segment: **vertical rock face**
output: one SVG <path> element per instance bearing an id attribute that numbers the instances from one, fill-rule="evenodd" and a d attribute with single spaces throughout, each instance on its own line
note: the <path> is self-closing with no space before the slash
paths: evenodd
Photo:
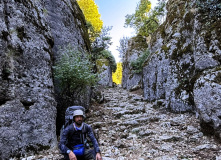
<path id="1" fill-rule="evenodd" d="M 60 47 L 64 47 L 70 44 L 70 45 L 75 47 L 80 50 L 88 51 L 90 47 L 90 44 L 86 26 L 85 27 L 86 24 L 84 16 L 77 3 L 76 0 L 54 0 L 56 1 L 50 0 L 45 0 L 44 2 L 46 11 L 45 15 L 48 20 L 48 25 L 49 25 L 51 29 L 51 33 L 54 39 L 54 44 L 53 48 L 54 56 L 56 59 L 60 57 L 60 55 L 58 51 Z"/>
<path id="2" fill-rule="evenodd" d="M 90 47 L 89 37 L 88 36 L 85 19 L 82 12 L 77 4 L 76 0 L 45 0 L 44 3 L 45 5 L 46 15 L 45 15 L 48 21 L 48 25 L 49 25 L 51 29 L 51 33 L 54 40 L 54 45 L 52 49 L 55 62 L 60 58 L 61 54 L 58 49 L 70 45 L 76 49 L 84 52 L 89 51 Z M 66 108 L 73 105 L 79 105 L 83 106 L 88 109 L 90 100 L 91 89 L 83 90 L 80 88 L 73 93 L 65 93 L 60 90 L 62 90 L 56 80 L 54 84 L 55 86 L 55 96 L 57 103 L 57 134 L 59 134 L 61 126 L 64 124 L 64 116 Z"/>
<path id="3" fill-rule="evenodd" d="M 37 152 L 40 150 L 51 148 L 57 146 L 56 127 L 56 116 L 57 112 L 56 107 L 57 104 L 54 95 L 54 87 L 52 75 L 52 60 L 59 58 L 58 48 L 70 44 L 84 50 L 89 50 L 88 35 L 86 34 L 85 21 L 83 15 L 75 1 L 49 0 L 44 1 L 42 0 L 35 1 L 25 0 L 1 0 L 0 3 L 0 114 L 0 159 L 7 159 L 14 156 L 20 156 L 32 151 Z M 72 103 L 89 103 L 89 93 L 79 95 L 74 93 Z M 62 100 L 58 101 L 59 105 L 62 106 Z"/>
<path id="4" fill-rule="evenodd" d="M 153 37 L 151 43 L 151 55 L 143 70 L 144 95 L 147 100 L 153 101 L 161 99 L 165 99 L 166 108 L 167 108 L 174 112 L 183 112 L 196 110 L 199 114 L 201 121 L 201 126 L 204 128 L 212 128 L 220 138 L 221 128 L 221 123 L 220 92 L 220 59 L 221 53 L 220 40 L 220 18 L 211 17 L 207 18 L 210 13 L 206 11 L 202 12 L 197 9 L 195 1 L 179 1 L 169 0 L 167 6 L 167 18 L 163 25 L 161 26 Z"/>
<path id="5" fill-rule="evenodd" d="M 51 54 L 51 49 L 53 40 L 43 12 L 44 6 L 40 1 L 21 1 L 5 0 L 0 2 L 0 53 L 0 132 L 0 159 L 7 159 L 11 156 L 18 156 L 25 153 L 27 151 L 36 151 L 48 148 L 54 147 L 57 141 L 55 132 L 56 128 L 55 124 L 56 114 L 56 103 L 54 96 L 51 65 L 52 67 Z"/>
<path id="6" fill-rule="evenodd" d="M 194 85 L 194 99 L 201 123 L 202 130 L 206 132 L 211 134 L 215 134 L 217 137 L 221 138 L 221 87 L 221 73 L 220 68 L 215 68 L 207 71 L 207 70 L 203 72 L 201 76 L 199 77 Z"/>
<path id="7" fill-rule="evenodd" d="M 109 63 L 110 62 L 106 59 L 99 59 L 96 61 L 96 65 L 98 70 L 99 75 L 99 79 L 100 79 L 98 83 L 99 84 L 103 86 L 105 86 L 112 87 L 113 85 L 112 77 L 112 73 Z"/>
<path id="8" fill-rule="evenodd" d="M 123 69 L 122 80 L 122 84 L 123 88 L 127 89 L 128 90 L 132 89 L 133 87 L 138 86 L 142 87 L 142 73 L 135 73 L 134 74 L 133 69 L 131 65 L 131 62 L 136 60 L 146 49 L 147 47 L 146 40 L 141 36 L 137 36 L 130 40 L 129 43 L 127 52 L 123 61 Z"/>

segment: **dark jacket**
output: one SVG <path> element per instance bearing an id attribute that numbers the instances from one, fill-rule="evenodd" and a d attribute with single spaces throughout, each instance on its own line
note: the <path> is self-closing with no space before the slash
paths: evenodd
<path id="1" fill-rule="evenodd" d="M 73 147 L 78 144 L 83 144 L 82 140 L 82 136 L 87 134 L 88 138 L 89 137 L 93 144 L 94 149 L 96 153 L 100 152 L 100 151 L 96 138 L 94 136 L 91 126 L 85 123 L 83 123 L 83 127 L 81 131 L 76 131 L 73 124 L 70 125 L 65 128 L 61 136 L 59 147 L 62 153 L 67 153 L 67 150 L 72 150 L 73 152 Z M 82 133 L 83 132 L 85 133 Z"/>

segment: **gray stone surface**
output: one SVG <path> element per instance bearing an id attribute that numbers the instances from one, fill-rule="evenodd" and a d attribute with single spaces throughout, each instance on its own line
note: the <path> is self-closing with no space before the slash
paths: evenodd
<path id="1" fill-rule="evenodd" d="M 81 51 L 85 52 L 90 50 L 89 38 L 87 32 L 86 23 L 82 12 L 77 4 L 76 0 L 45 0 L 44 3 L 45 5 L 43 9 L 46 13 L 44 14 L 48 21 L 48 25 L 51 29 L 51 35 L 53 36 L 54 44 L 52 48 L 53 58 L 55 62 L 60 58 L 62 53 L 58 50 L 69 45 Z M 57 103 L 57 134 L 60 134 L 60 129 L 64 123 L 64 118 L 65 111 L 67 107 L 75 105 L 79 105 L 83 106 L 88 109 L 89 108 L 91 91 L 90 87 L 84 90 L 81 88 L 75 89 L 75 91 L 70 93 L 66 92 L 63 92 L 59 86 L 59 83 L 54 79 L 55 92 L 55 96 Z"/>
<path id="2" fill-rule="evenodd" d="M 220 58 L 221 52 L 220 43 L 221 43 L 219 26 L 221 22 L 220 21 L 214 21 L 202 15 L 193 8 L 195 1 L 179 1 L 169 0 L 167 6 L 167 17 L 165 22 L 160 27 L 157 32 L 152 38 L 150 46 L 151 55 L 148 59 L 146 64 L 143 69 L 143 78 L 144 96 L 147 101 L 157 101 L 160 99 L 165 99 L 164 107 L 173 112 L 179 113 L 189 111 L 193 111 L 197 110 L 201 123 L 202 130 L 210 130 L 220 137 L 221 130 L 220 127 L 220 83 L 221 81 L 219 77 L 220 73 Z M 215 82 L 211 79 L 217 77 Z M 211 14 L 206 12 L 202 14 Z M 178 7 L 180 9 L 174 9 Z"/>
<path id="3" fill-rule="evenodd" d="M 113 85 L 112 77 L 112 73 L 109 63 L 110 62 L 106 59 L 99 59 L 96 61 L 96 65 L 98 70 L 98 74 L 99 80 L 98 84 L 104 86 L 112 87 Z"/>
<path id="4" fill-rule="evenodd" d="M 58 90 L 54 92 L 54 85 L 52 75 L 52 67 L 53 61 L 60 57 L 58 51 L 59 47 L 63 47 L 69 44 L 77 47 L 82 50 L 89 50 L 89 42 L 84 17 L 75 0 L 69 0 L 65 1 L 59 0 L 40 0 L 36 1 L 4 0 L 0 2 L 0 114 L 0 159 L 7 159 L 14 156 L 23 156 L 31 152 L 38 152 L 47 149 L 52 149 L 57 146 L 56 123 L 57 112 L 56 107 L 58 101 L 58 113 L 62 112 L 68 106 L 62 106 L 63 98 L 55 96 Z M 71 95 L 71 100 L 67 105 L 81 104 L 88 108 L 90 99 L 89 94 L 90 88 L 87 93 L 78 92 Z M 57 116 L 61 118 L 61 113 Z M 59 130 L 59 123 L 57 127 Z M 57 89 L 57 83 L 55 87 Z"/>
<path id="5" fill-rule="evenodd" d="M 8 159 L 8 156 L 23 155 L 28 151 L 36 151 L 55 147 L 57 143 L 56 134 L 56 127 L 55 123 L 56 117 L 56 102 L 54 96 L 54 90 L 52 78 L 52 71 L 51 50 L 52 44 L 48 43 L 53 41 L 53 39 L 43 11 L 44 5 L 41 1 L 28 1 L 24 3 L 17 1 L 5 0 L 0 2 L 0 68 L 0 138 L 0 159 Z"/>
<path id="6" fill-rule="evenodd" d="M 136 60 L 137 58 L 141 56 L 143 51 L 147 48 L 147 46 L 146 42 L 144 38 L 140 36 L 132 38 L 129 42 L 127 52 L 125 56 L 124 55 L 123 64 L 122 82 L 122 87 L 128 90 L 133 90 L 134 87 L 142 88 L 142 73 L 134 73 L 131 66 L 131 62 Z"/>
<path id="7" fill-rule="evenodd" d="M 86 113 L 87 119 L 87 123 L 92 125 L 93 128 L 98 139 L 100 149 L 104 160 L 147 160 L 147 159 L 154 160 L 158 159 L 173 160 L 171 159 L 180 160 L 201 160 L 220 159 L 221 153 L 221 145 L 211 136 L 207 136 L 200 132 L 199 121 L 194 114 L 188 113 L 179 114 L 168 112 L 163 112 L 159 109 L 154 109 L 152 104 L 141 100 L 143 97 L 117 87 L 113 88 L 100 89 L 104 97 L 105 100 L 103 104 L 94 103 L 90 108 L 90 112 Z M 47 151 L 33 155 L 29 154 L 25 156 L 31 159 L 32 157 L 36 160 L 51 159 L 62 160 L 62 157 L 56 149 L 52 151 Z M 131 111 L 124 114 L 124 116 L 117 117 L 113 116 L 120 111 L 124 111 L 125 110 Z M 145 112 L 141 111 L 137 113 L 137 107 L 142 107 L 146 107 Z M 141 97 L 138 101 L 133 100 L 133 97 Z M 142 119 L 146 119 L 150 119 L 147 121 L 140 121 Z M 154 117 L 161 117 L 154 121 Z M 132 122 L 139 121 L 139 125 Z M 121 107 L 117 107 L 124 103 L 125 105 Z M 26 158 L 21 160 L 27 160 Z M 12 159 L 16 160 L 20 159 Z"/>
<path id="8" fill-rule="evenodd" d="M 197 112 L 199 115 L 201 122 L 201 126 L 203 126 L 204 131 L 215 134 L 217 137 L 221 139 L 221 88 L 221 70 L 218 70 L 214 69 L 212 70 L 208 70 L 204 72 L 203 73 L 197 80 L 194 86 L 194 100 L 197 108 Z"/>

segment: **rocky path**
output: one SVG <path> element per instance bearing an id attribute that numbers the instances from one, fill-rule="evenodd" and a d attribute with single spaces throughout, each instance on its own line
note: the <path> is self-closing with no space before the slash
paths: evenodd
<path id="1" fill-rule="evenodd" d="M 159 106 L 153 105 L 144 101 L 142 96 L 119 88 L 109 88 L 102 91 L 104 98 L 104 103 L 100 104 L 94 103 L 89 113 L 88 112 L 86 122 L 93 126 L 95 133 L 98 138 L 103 157 L 104 160 L 221 160 L 221 144 L 217 143 L 212 137 L 205 136 L 200 130 L 199 125 L 199 121 L 194 114 L 175 114 L 167 112 Z M 62 159 L 63 156 L 59 154 L 59 152 L 56 148 L 55 150 L 42 153 L 38 155 L 27 156 L 21 160 L 31 160 L 35 159 L 42 160 L 55 160 Z"/>
<path id="2" fill-rule="evenodd" d="M 199 121 L 194 114 L 175 114 L 167 112 L 159 106 L 153 105 L 143 101 L 143 97 L 137 94 L 129 92 L 120 88 L 111 88 L 103 90 L 103 93 L 105 102 L 101 105 L 93 105 L 92 109 L 88 115 L 89 119 L 88 123 L 92 124 L 95 131 L 99 136 L 99 142 L 105 160 L 145 160 L 149 159 L 158 160 L 178 160 L 182 159 L 195 160 L 221 160 L 221 145 L 215 141 L 212 137 L 205 136 L 200 130 L 199 125 Z"/>

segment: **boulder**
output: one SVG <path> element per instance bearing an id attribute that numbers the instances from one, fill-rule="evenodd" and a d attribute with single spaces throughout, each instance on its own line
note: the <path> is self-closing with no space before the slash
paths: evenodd
<path id="1" fill-rule="evenodd" d="M 205 133 L 214 134 L 220 139 L 221 139 L 221 92 L 221 71 L 218 67 L 217 69 L 208 70 L 203 72 L 203 73 L 197 80 L 194 86 L 194 101 L 196 105 L 196 109 L 198 114 L 199 114 L 200 122 L 202 129 Z"/>

